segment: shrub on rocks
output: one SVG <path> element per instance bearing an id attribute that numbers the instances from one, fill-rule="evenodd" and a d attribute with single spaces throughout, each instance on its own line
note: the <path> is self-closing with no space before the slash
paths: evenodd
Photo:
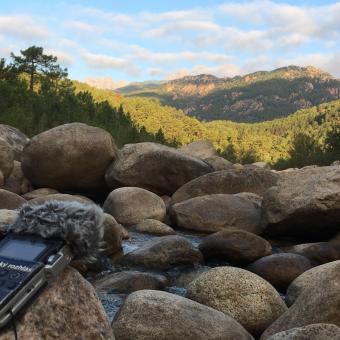
<path id="1" fill-rule="evenodd" d="M 213 172 L 194 179 L 180 187 L 172 196 L 172 204 L 184 201 L 194 197 L 215 194 L 235 194 L 243 192 L 251 192 L 262 196 L 268 188 L 276 184 L 279 178 L 279 175 L 269 170 L 256 167 L 250 167 L 248 166 L 243 168 L 218 171 Z"/>
<path id="2" fill-rule="evenodd" d="M 48 187 L 59 190 L 89 191 L 97 191 L 105 188 L 105 180 L 104 178 L 106 170 L 117 154 L 117 149 L 112 137 L 109 133 L 102 129 L 81 123 L 71 123 L 56 127 L 33 137 L 25 147 L 22 156 L 22 167 L 25 175 L 34 186 L 39 187 Z"/>
<path id="3" fill-rule="evenodd" d="M 145 243 L 142 247 L 127 254 L 122 259 L 122 264 L 126 264 L 148 268 L 165 269 L 175 266 L 184 265 L 192 265 L 196 263 L 201 263 L 203 258 L 199 250 L 193 247 L 193 245 L 186 239 L 182 237 L 174 235 L 169 235 L 155 238 Z"/>
<path id="4" fill-rule="evenodd" d="M 230 263 L 237 265 L 246 265 L 260 258 L 271 254 L 272 248 L 269 242 L 262 238 L 252 233 L 241 230 L 222 230 L 222 231 L 212 234 L 204 238 L 200 243 L 199 248 L 206 260 L 208 259 L 215 258 L 225 260 Z"/>
<path id="5" fill-rule="evenodd" d="M 124 187 L 112 191 L 104 202 L 103 208 L 105 212 L 110 214 L 120 223 L 127 225 L 135 224 L 145 219 L 154 219 L 162 221 L 166 214 L 166 208 L 163 200 L 155 194 L 147 190 L 136 187 Z"/>
<path id="6" fill-rule="evenodd" d="M 127 144 L 120 151 L 118 159 L 111 164 L 106 173 L 106 180 L 110 188 L 115 188 L 118 182 L 126 186 L 133 186 L 146 189 L 161 195 L 165 194 L 170 195 L 174 192 L 181 186 L 191 180 L 214 170 L 209 165 L 200 159 L 183 153 L 173 148 L 160 144 L 148 142 L 143 143 Z"/>
<path id="7" fill-rule="evenodd" d="M 116 340 L 177 340 L 181 339 L 192 340 L 222 340 L 226 339 L 241 340 L 250 340 L 254 338 L 236 321 L 228 315 L 180 296 L 175 295 L 165 292 L 150 290 L 140 290 L 129 295 L 121 308 L 117 318 L 113 323 L 113 328 Z"/>
<path id="8" fill-rule="evenodd" d="M 250 271 L 260 276 L 273 285 L 277 289 L 284 293 L 292 281 L 304 272 L 312 268 L 310 261 L 305 257 L 297 254 L 283 253 L 279 254 L 274 254 L 269 256 L 263 257 L 259 259 L 246 268 Z"/>
<path id="9" fill-rule="evenodd" d="M 201 303 L 216 309 L 230 315 L 247 329 L 252 335 L 259 335 L 275 320 L 287 310 L 286 306 L 278 293 L 269 283 L 258 276 L 248 271 L 239 268 L 231 267 L 216 267 L 201 275 L 189 284 L 188 288 L 187 297 Z"/>
<path id="10" fill-rule="evenodd" d="M 179 203 L 174 204 L 171 208 L 171 214 L 177 226 L 181 228 L 204 232 L 211 233 L 230 228 L 236 228 L 248 231 L 257 234 L 261 233 L 262 229 L 260 225 L 261 215 L 261 211 L 259 206 L 247 198 L 234 195 L 223 194 L 210 195 L 195 197 Z"/>

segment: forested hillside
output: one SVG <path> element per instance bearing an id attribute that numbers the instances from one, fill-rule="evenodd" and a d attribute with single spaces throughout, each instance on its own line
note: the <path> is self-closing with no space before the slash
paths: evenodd
<path id="1" fill-rule="evenodd" d="M 257 72 L 243 76 L 239 76 L 232 78 L 219 78 L 209 75 L 188 76 L 164 83 L 153 84 L 143 83 L 128 86 L 116 90 L 120 93 L 130 96 L 138 96 L 157 99 L 162 103 L 181 109 L 190 116 L 194 116 L 202 120 L 208 121 L 224 119 L 239 122 L 260 122 L 285 117 L 299 109 L 308 108 L 318 104 L 340 98 L 340 80 L 334 79 L 331 75 L 313 67 L 305 67 L 289 66 L 268 72 L 264 71 Z"/>
<path id="2" fill-rule="evenodd" d="M 325 141 L 328 134 L 337 133 L 340 122 L 340 100 L 330 102 L 318 105 L 308 109 L 299 110 L 288 117 L 255 124 L 237 123 L 223 120 L 208 122 L 202 122 L 193 117 L 188 117 L 183 111 L 170 106 L 162 105 L 159 101 L 140 97 L 124 97 L 109 91 L 99 90 L 77 82 L 75 88 L 90 91 L 96 101 L 106 98 L 110 104 L 116 107 L 122 105 L 124 112 L 128 112 L 132 120 L 140 126 L 145 126 L 146 130 L 155 133 L 161 128 L 167 141 L 174 140 L 180 144 L 185 144 L 195 140 L 204 139 L 210 139 L 214 144 L 226 158 L 235 162 L 246 163 L 261 160 L 282 167 L 318 163 L 323 164 L 339 158 L 340 155 L 330 154 L 326 149 Z"/>

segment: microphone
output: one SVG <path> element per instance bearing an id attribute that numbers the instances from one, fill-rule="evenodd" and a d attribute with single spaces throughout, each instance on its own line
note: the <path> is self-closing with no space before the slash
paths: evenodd
<path id="1" fill-rule="evenodd" d="M 26 203 L 18 209 L 18 216 L 12 225 L 9 226 L 7 231 L 18 234 L 22 233 L 38 235 L 44 238 L 58 238 L 64 240 L 69 246 L 74 256 L 74 260 L 79 260 L 83 262 L 95 262 L 99 257 L 101 251 L 104 245 L 103 239 L 104 231 L 104 214 L 102 209 L 98 206 L 94 204 L 86 204 L 77 202 L 50 200 L 42 204 Z"/>

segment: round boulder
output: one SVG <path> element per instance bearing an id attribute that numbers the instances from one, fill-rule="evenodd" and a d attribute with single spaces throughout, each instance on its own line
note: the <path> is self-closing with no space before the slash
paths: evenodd
<path id="1" fill-rule="evenodd" d="M 29 179 L 31 183 L 37 187 L 50 187 L 58 190 L 93 191 L 105 188 L 105 180 L 104 178 L 106 170 L 110 164 L 116 157 L 117 153 L 117 149 L 112 137 L 109 133 L 102 129 L 81 123 L 71 123 L 56 127 L 33 137 L 25 147 L 22 156 L 22 166 L 25 176 Z"/>
<path id="2" fill-rule="evenodd" d="M 313 239 L 320 240 L 331 237 L 339 230 L 340 218 L 340 166 L 327 166 L 325 167 L 309 167 L 282 173 L 279 181 L 275 187 L 269 188 L 264 196 L 262 207 L 263 209 L 263 224 L 266 225 L 265 233 L 269 236 L 274 237 L 296 237 L 303 240 L 309 240 Z"/>
<path id="3" fill-rule="evenodd" d="M 129 144 L 125 145 L 120 151 L 119 157 L 108 169 L 106 175 L 106 180 L 110 188 L 115 188 L 118 182 L 128 186 L 134 186 L 146 189 L 161 195 L 165 194 L 170 195 L 185 183 L 195 178 L 214 170 L 206 163 L 200 159 L 183 153 L 173 148 L 160 144 L 148 142 L 143 143 Z"/>
<path id="4" fill-rule="evenodd" d="M 224 194 L 214 194 L 203 196 L 195 197 L 173 205 L 170 211 L 176 225 L 181 228 L 209 233 L 217 232 L 223 229 L 234 228 L 245 230 L 257 234 L 261 233 L 262 229 L 260 225 L 261 217 L 261 209 L 257 204 L 247 198 L 234 195 Z"/>
<path id="5" fill-rule="evenodd" d="M 173 340 L 177 339 L 196 340 L 223 340 L 227 339 L 240 340 L 250 340 L 254 338 L 236 321 L 229 316 L 218 311 L 190 300 L 183 297 L 165 292 L 150 290 L 142 290 L 130 294 L 125 301 L 116 319 L 113 323 L 113 329 L 117 340 Z"/>
<path id="6" fill-rule="evenodd" d="M 218 171 L 212 172 L 192 180 L 181 187 L 172 195 L 172 204 L 174 204 L 194 197 L 215 194 L 234 194 L 244 192 L 251 192 L 262 196 L 268 188 L 276 184 L 279 178 L 279 175 L 269 170 L 257 167 L 247 167 L 249 166 L 243 168 Z"/>
<path id="7" fill-rule="evenodd" d="M 14 210 L 18 208 L 23 204 L 27 202 L 25 199 L 18 195 L 9 191 L 2 189 L 0 189 L 0 209 L 5 209 Z"/>
<path id="8" fill-rule="evenodd" d="M 0 124 L 0 138 L 4 139 L 10 146 L 12 150 L 14 155 L 14 159 L 20 162 L 21 161 L 21 157 L 22 151 L 24 147 L 28 142 L 29 140 L 27 136 L 23 133 L 17 129 L 11 126 L 3 124 Z"/>
<path id="9" fill-rule="evenodd" d="M 286 296 L 286 301 L 289 306 L 293 304 L 302 292 L 311 288 L 318 285 L 321 290 L 322 288 L 320 282 L 323 277 L 327 277 L 331 276 L 335 272 L 340 270 L 340 261 L 333 261 L 335 262 L 330 262 L 310 269 L 306 271 L 299 276 L 289 285 Z"/>
<path id="10" fill-rule="evenodd" d="M 172 235 L 167 236 L 157 237 L 146 242 L 142 247 L 127 254 L 123 257 L 121 263 L 136 266 L 144 267 L 148 268 L 165 269 L 169 268 L 173 266 L 198 264 L 202 262 L 202 255 L 198 249 L 194 248 L 192 244 L 188 240 L 183 237 Z"/>
<path id="11" fill-rule="evenodd" d="M 16 321 L 16 326 L 18 339 L 32 340 L 43 339 L 57 339 L 61 337 L 64 339 L 78 339 L 87 340 L 98 339 L 115 340 L 109 321 L 92 285 L 87 281 L 75 270 L 71 268 L 68 268 L 56 278 L 51 285 L 46 288 L 21 318 Z M 1 330 L 0 335 L 1 340 L 14 340 L 13 330 L 11 327 L 6 330 Z"/>
<path id="12" fill-rule="evenodd" d="M 304 272 L 312 268 L 310 261 L 305 257 L 297 254 L 283 253 L 278 254 L 274 254 L 269 256 L 263 257 L 259 259 L 246 268 L 248 270 L 260 276 L 273 285 L 277 289 L 282 292 L 285 292 L 288 287 L 293 280 Z"/>
<path id="13" fill-rule="evenodd" d="M 13 169 L 14 163 L 14 155 L 10 146 L 4 139 L 0 138 L 0 169 L 5 179 L 10 175 Z"/>
<path id="14" fill-rule="evenodd" d="M 280 332 L 275 334 L 268 338 L 268 340 L 340 340 L 340 328 L 335 325 L 326 323 L 319 323 L 317 324 L 313 324 L 302 327 L 293 328 L 286 331 Z"/>
<path id="15" fill-rule="evenodd" d="M 136 187 L 123 187 L 112 191 L 104 202 L 103 208 L 106 213 L 110 214 L 120 223 L 128 225 L 136 224 L 145 219 L 154 219 L 162 221 L 166 214 L 166 209 L 164 201 L 157 195 L 147 190 Z"/>
<path id="16" fill-rule="evenodd" d="M 261 339 L 266 339 L 277 333 L 298 327 L 303 327 L 311 324 L 322 323 L 329 323 L 340 327 L 340 272 L 339 267 L 323 272 L 323 276 L 317 278 L 313 285 L 304 289 L 287 311 L 274 321 L 265 331 L 262 335 Z M 307 271 L 296 279 L 297 280 L 308 272 Z"/>
<path id="17" fill-rule="evenodd" d="M 216 309 L 231 316 L 245 327 L 248 331 L 254 335 L 259 335 L 275 320 L 287 310 L 286 306 L 278 293 L 269 283 L 258 276 L 248 271 L 239 268 L 231 267 L 216 267 L 201 275 L 189 284 L 188 288 L 187 297 L 201 303 Z"/>
<path id="18" fill-rule="evenodd" d="M 152 219 L 145 219 L 133 226 L 136 231 L 142 233 L 147 233 L 160 236 L 171 235 L 173 235 L 177 233 L 171 227 L 160 221 Z"/>
<path id="19" fill-rule="evenodd" d="M 272 248 L 269 242 L 262 238 L 252 233 L 241 230 L 222 230 L 222 231 L 212 234 L 204 238 L 201 242 L 199 248 L 206 260 L 208 259 L 215 258 L 225 260 L 231 264 L 240 265 L 246 265 L 260 258 L 271 254 Z"/>

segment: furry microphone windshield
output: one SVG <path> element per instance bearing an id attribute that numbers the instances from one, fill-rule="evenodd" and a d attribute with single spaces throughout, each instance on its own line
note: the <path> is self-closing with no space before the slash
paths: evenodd
<path id="1" fill-rule="evenodd" d="M 70 247 L 75 259 L 87 262 L 94 262 L 98 257 L 103 243 L 104 225 L 103 227 L 104 214 L 101 208 L 94 204 L 84 204 L 77 202 L 60 201 L 52 200 L 42 204 L 35 204 L 25 203 L 18 211 L 18 216 L 14 223 L 9 227 L 8 231 L 15 233 L 22 233 L 39 235 L 44 238 L 62 238 Z"/>

